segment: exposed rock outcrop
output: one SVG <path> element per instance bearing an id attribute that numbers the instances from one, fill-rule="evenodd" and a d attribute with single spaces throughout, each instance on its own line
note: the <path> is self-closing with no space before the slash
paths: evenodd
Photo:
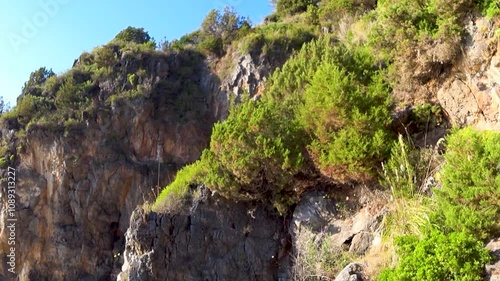
<path id="1" fill-rule="evenodd" d="M 333 199 L 329 199 L 324 192 L 316 191 L 312 191 L 302 197 L 294 212 L 290 228 L 290 232 L 295 250 L 300 251 L 303 246 L 300 241 L 314 239 L 329 239 L 333 247 L 344 248 L 355 254 L 364 254 L 370 247 L 376 235 L 384 214 L 383 210 L 372 211 L 367 208 L 362 208 L 351 217 L 344 218 L 338 209 L 338 205 Z"/>
<path id="2" fill-rule="evenodd" d="M 500 130 L 500 42 L 493 40 L 493 35 L 495 28 L 492 22 L 484 18 L 472 19 L 467 26 L 466 43 L 463 48 L 463 55 L 459 62 L 455 65 L 449 78 L 442 84 L 437 93 L 437 97 L 441 105 L 445 110 L 453 124 L 460 126 L 473 125 L 480 129 L 485 129 Z"/>
<path id="3" fill-rule="evenodd" d="M 351 263 L 343 269 L 335 279 L 335 281 L 360 281 L 367 280 L 365 276 L 364 278 L 363 271 L 363 265 L 356 263 Z"/>
<path id="4" fill-rule="evenodd" d="M 492 281 L 500 281 L 500 238 L 497 238 L 492 240 L 486 245 L 486 249 L 488 249 L 490 253 L 494 258 L 493 262 L 491 264 L 487 265 L 486 266 L 487 280 Z"/>
<path id="5" fill-rule="evenodd" d="M 144 214 L 140 209 L 133 213 L 130 227 L 126 234 L 127 242 L 123 271 L 117 279 L 123 281 L 168 280 L 203 280 L 208 281 L 239 280 L 244 281 L 287 280 L 281 279 L 280 259 L 282 259 L 286 239 L 282 221 L 261 207 L 232 202 L 209 194 L 203 189 L 204 196 L 196 200 L 190 212 L 182 214 Z"/>

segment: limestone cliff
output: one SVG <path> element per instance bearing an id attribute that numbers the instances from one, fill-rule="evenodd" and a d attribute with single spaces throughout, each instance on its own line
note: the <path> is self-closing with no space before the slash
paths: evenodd
<path id="1" fill-rule="evenodd" d="M 492 38 L 495 27 L 492 22 L 482 18 L 477 18 L 470 21 L 466 26 L 467 31 L 463 48 L 463 55 L 452 69 L 448 79 L 441 84 L 437 93 L 437 97 L 439 102 L 446 112 L 453 123 L 459 126 L 473 125 L 481 129 L 500 130 L 500 42 L 496 41 Z"/>
<path id="2" fill-rule="evenodd" d="M 16 217 L 16 274 L 8 273 L 6 263 L 10 247 L 5 239 L 8 234 L 6 219 L 8 204 L 6 193 L 7 186 L 2 184 L 0 228 L 0 257 L 0 280 L 114 280 L 122 265 L 116 254 L 122 253 L 132 211 L 145 200 L 153 198 L 159 191 L 156 185 L 163 187 L 172 179 L 177 169 L 197 159 L 208 144 L 213 123 L 227 116 L 228 106 L 228 96 L 232 91 L 241 94 L 242 89 L 249 89 L 249 93 L 255 92 L 262 78 L 252 60 L 245 56 L 237 62 L 232 80 L 222 81 L 203 60 L 200 55 L 194 53 L 139 55 L 116 51 L 116 55 L 119 59 L 114 66 L 115 75 L 97 81 L 90 94 L 93 100 L 94 109 L 83 113 L 84 122 L 73 127 L 34 125 L 28 128 L 24 137 L 17 136 L 18 124 L 7 124 L 0 130 L 3 143 L 8 143 L 15 159 L 11 166 L 16 169 Z M 126 74 L 141 68 L 146 70 L 146 76 L 140 81 L 146 91 L 140 98 L 108 100 L 113 94 L 131 87 L 126 78 Z M 197 88 L 196 94 L 186 97 L 179 92 L 188 85 Z M 80 58 L 74 65 L 82 64 L 84 59 Z"/>

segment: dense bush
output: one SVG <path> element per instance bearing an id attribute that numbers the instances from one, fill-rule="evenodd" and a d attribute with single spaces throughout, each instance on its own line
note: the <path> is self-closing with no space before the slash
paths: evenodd
<path id="1" fill-rule="evenodd" d="M 337 180 L 358 179 L 366 178 L 370 172 L 388 154 L 390 147 L 389 142 L 388 126 L 391 120 L 389 113 L 391 108 L 390 89 L 385 82 L 381 73 L 376 70 L 373 58 L 366 49 L 357 48 L 350 51 L 342 45 L 334 46 L 327 38 L 305 45 L 299 53 L 287 61 L 284 66 L 273 74 L 269 82 L 265 99 L 279 102 L 293 111 L 298 121 L 308 133 L 312 142 L 308 145 L 312 158 L 325 174 Z"/>
<path id="2" fill-rule="evenodd" d="M 394 269 L 389 269 L 382 272 L 378 279 L 382 281 L 399 280 L 431 281 L 440 280 L 452 280 L 475 281 L 483 280 L 484 264 L 491 260 L 487 250 L 483 248 L 482 242 L 467 234 L 454 232 L 447 235 L 439 232 L 433 232 L 428 236 L 421 240 L 414 236 L 405 236 L 398 239 L 397 245 L 400 258 L 399 265 Z"/>
<path id="3" fill-rule="evenodd" d="M 293 51 L 301 48 L 303 44 L 312 40 L 315 36 L 310 28 L 303 26 L 298 26 L 294 24 L 282 23 L 271 23 L 264 26 L 256 28 L 241 40 L 240 48 L 244 53 L 247 52 L 258 56 L 262 54 L 272 58 L 283 59 L 290 55 Z"/>
<path id="4" fill-rule="evenodd" d="M 328 57 L 330 51 L 333 52 L 338 49 L 332 47 L 329 41 L 325 39 L 321 39 L 312 41 L 306 44 L 280 68 L 276 69 L 266 84 L 266 93 L 265 98 L 276 102 L 285 103 L 295 103 L 299 100 L 307 85 L 311 82 L 313 77 L 322 61 Z"/>
<path id="5" fill-rule="evenodd" d="M 498 1 L 494 0 L 481 0 L 479 4 L 483 14 L 490 18 L 497 17 L 495 16 L 500 16 L 500 4 Z"/>
<path id="6" fill-rule="evenodd" d="M 237 14 L 233 8 L 226 7 L 223 12 L 216 10 L 211 10 L 207 16 L 206 16 L 201 25 L 201 33 L 205 36 L 209 37 L 220 38 L 224 44 L 228 44 L 238 37 L 238 33 L 243 29 L 249 29 L 251 26 L 250 21 L 246 18 L 242 17 Z"/>
<path id="7" fill-rule="evenodd" d="M 277 104 L 273 103 L 253 102 L 247 102 L 235 108 L 224 122 L 215 125 L 211 140 L 210 150 L 205 152 L 202 158 L 207 164 L 208 172 L 204 182 L 211 188 L 216 190 L 224 196 L 238 200 L 259 200 L 273 204 L 282 212 L 295 200 L 292 183 L 294 174 L 299 171 L 303 163 L 301 147 L 301 143 L 305 141 L 300 129 L 294 121 L 290 119 L 290 114 Z"/>
<path id="8" fill-rule="evenodd" d="M 339 22 L 344 18 L 348 16 L 355 16 L 358 14 L 362 14 L 368 10 L 373 9 L 376 5 L 377 1 L 369 0 L 332 0 L 328 1 L 322 1 L 320 4 L 319 10 L 318 12 L 319 20 L 323 26 L 327 26 L 331 25 L 335 27 L 338 27 Z"/>
<path id="9" fill-rule="evenodd" d="M 53 101 L 45 97 L 37 96 L 27 95 L 18 100 L 16 107 L 12 110 L 8 112 L 3 114 L 2 117 L 5 120 L 18 122 L 23 127 L 28 124 L 31 120 L 36 119 L 42 116 L 50 113 L 55 107 Z"/>
<path id="10" fill-rule="evenodd" d="M 446 161 L 440 176 L 443 188 L 435 191 L 436 201 L 438 208 L 435 214 L 436 223 L 446 231 L 467 232 L 481 239 L 496 237 L 500 232 L 500 187 L 500 134 L 492 132 L 480 132 L 467 128 L 453 133 L 448 138 L 447 151 L 444 157 Z"/>
<path id="11" fill-rule="evenodd" d="M 287 15 L 290 14 L 294 14 L 304 12 L 306 11 L 308 6 L 310 5 L 314 5 L 316 1 L 312 0 L 277 0 L 276 3 L 276 10 L 278 13 Z"/>
<path id="12" fill-rule="evenodd" d="M 21 99 L 25 96 L 28 95 L 39 96 L 41 95 L 43 91 L 42 87 L 46 80 L 56 75 L 55 74 L 51 69 L 44 68 L 46 67 L 42 67 L 37 70 L 31 73 L 29 79 L 24 85 L 22 89 L 20 97 L 17 99 Z"/>
<path id="13" fill-rule="evenodd" d="M 151 40 L 151 38 L 148 33 L 148 32 L 144 31 L 144 28 L 135 28 L 130 26 L 118 33 L 114 39 L 116 41 L 129 42 L 133 42 L 139 44 L 140 44 L 146 43 Z"/>
<path id="14" fill-rule="evenodd" d="M 394 62 L 394 67 L 390 78 L 402 89 L 411 90 L 414 85 L 425 83 L 441 74 L 443 65 L 452 64 L 459 55 L 461 41 L 465 30 L 463 24 L 464 20 L 475 10 L 491 10 L 490 1 L 455 0 L 424 0 L 420 1 L 398 0 L 386 0 L 377 2 L 377 9 L 365 17 L 370 18 L 374 27 L 370 29 L 368 41 L 373 48 L 373 53 L 378 54 L 379 58 Z"/>
<path id="15" fill-rule="evenodd" d="M 68 108 L 72 108 L 76 109 L 80 108 L 82 104 L 88 101 L 88 97 L 86 91 L 91 85 L 91 82 L 89 81 L 79 84 L 75 82 L 73 77 L 69 76 L 65 80 L 61 87 L 57 91 L 55 99 L 55 103 L 59 109 Z"/>
<path id="16" fill-rule="evenodd" d="M 251 29 L 251 24 L 249 19 L 238 15 L 233 8 L 227 7 L 222 11 L 216 10 L 211 10 L 207 15 L 203 21 L 200 29 L 183 36 L 178 40 L 174 40 L 171 42 L 162 42 L 162 49 L 167 52 L 172 51 L 178 51 L 189 49 L 194 49 L 203 53 L 221 56 L 230 44 L 234 41 L 248 33 Z"/>
<path id="17" fill-rule="evenodd" d="M 370 84 L 364 86 L 362 81 L 357 80 L 354 74 L 326 62 L 322 65 L 313 77 L 311 84 L 304 93 L 304 103 L 299 108 L 299 119 L 308 132 L 310 132 L 314 139 L 310 146 L 311 152 L 322 170 L 328 175 L 339 180 L 354 179 L 363 179 L 388 153 L 390 137 L 388 131 L 388 126 L 391 120 L 390 115 L 391 102 L 389 89 L 380 75 L 374 75 Z"/>

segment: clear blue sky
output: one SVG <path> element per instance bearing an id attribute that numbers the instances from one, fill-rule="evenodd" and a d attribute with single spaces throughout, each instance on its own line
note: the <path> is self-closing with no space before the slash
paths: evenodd
<path id="1" fill-rule="evenodd" d="M 240 15 L 249 17 L 254 24 L 261 23 L 264 17 L 273 11 L 269 0 L 147 0 L 140 1 L 126 0 L 24 0 L 17 1 L 0 0 L 0 95 L 13 105 L 30 73 L 42 66 L 53 69 L 55 73 L 59 74 L 69 69 L 77 57 L 84 51 L 91 51 L 94 47 L 107 43 L 120 31 L 129 26 L 142 27 L 158 41 L 165 37 L 169 40 L 175 39 L 198 28 L 206 15 L 212 9 L 221 9 L 225 6 L 233 6 Z"/>

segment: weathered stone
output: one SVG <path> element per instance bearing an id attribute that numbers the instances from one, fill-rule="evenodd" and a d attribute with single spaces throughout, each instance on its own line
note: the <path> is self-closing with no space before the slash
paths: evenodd
<path id="1" fill-rule="evenodd" d="M 372 243 L 374 238 L 373 234 L 366 231 L 362 231 L 354 236 L 352 239 L 351 245 L 349 249 L 349 253 L 350 252 L 357 255 L 364 255 L 369 249 Z"/>
<path id="2" fill-rule="evenodd" d="M 327 198 L 325 192 L 316 191 L 312 191 L 303 196 L 294 211 L 291 227 L 291 234 L 296 235 L 303 228 L 307 228 L 317 233 L 325 230 L 331 220 L 335 219 L 336 211 L 336 205 L 334 200 Z"/>
<path id="3" fill-rule="evenodd" d="M 133 281 L 156 280 L 204 280 L 208 281 L 223 280 L 239 280 L 243 281 L 260 280 L 276 280 L 281 275 L 279 265 L 280 261 L 288 256 L 280 253 L 287 248 L 284 243 L 286 234 L 281 220 L 259 207 L 252 207 L 246 204 L 239 204 L 221 198 L 208 195 L 205 199 L 198 203 L 190 213 L 182 214 L 148 214 L 146 221 L 143 214 L 138 210 L 132 216 L 131 224 L 126 236 L 125 262 L 119 279 Z"/>
<path id="4" fill-rule="evenodd" d="M 338 274 L 338 275 L 335 279 L 335 281 L 361 281 L 366 280 L 363 276 L 363 265 L 356 263 L 352 263 L 348 265 Z"/>
<path id="5" fill-rule="evenodd" d="M 500 42 L 496 42 L 496 47 L 493 45 L 495 41 L 491 40 L 492 32 L 491 22 L 485 18 L 471 20 L 467 26 L 466 41 L 463 51 L 463 56 L 457 66 L 442 85 L 437 92 L 437 97 L 439 102 L 447 114 L 453 124 L 460 126 L 465 126 L 472 125 L 479 129 L 483 129 L 500 130 L 500 82 L 500 68 L 499 64 L 500 60 L 500 53 L 495 50 L 500 48 Z"/>

